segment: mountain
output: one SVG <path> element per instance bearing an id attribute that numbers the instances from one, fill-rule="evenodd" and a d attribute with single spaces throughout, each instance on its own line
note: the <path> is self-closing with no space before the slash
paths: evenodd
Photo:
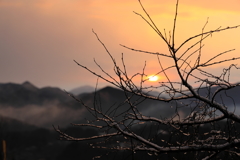
<path id="1" fill-rule="evenodd" d="M 7 83 L 3 84 L 2 82 L 0 85 L 0 115 L 12 118 L 35 125 L 43 127 L 52 128 L 53 123 L 57 125 L 63 124 L 64 126 L 70 123 L 69 121 L 73 120 L 78 119 L 81 113 L 74 111 L 77 110 L 82 110 L 81 105 L 72 98 L 65 92 L 58 88 L 54 87 L 50 87 L 38 88 L 29 82 L 24 82 L 23 84 Z M 72 116 L 65 116 L 67 112 Z"/>
<path id="2" fill-rule="evenodd" d="M 219 92 L 218 93 L 214 98 L 214 101 L 227 107 L 227 110 L 235 113 L 238 115 L 240 115 L 240 100 L 239 96 L 240 90 L 240 86 L 238 86 L 227 90 L 223 90 Z M 201 88 L 196 92 L 200 93 L 198 94 L 209 99 L 213 98 L 213 96 L 216 90 L 220 88 L 217 86 L 214 87 L 212 87 L 210 91 L 206 88 Z M 181 102 L 185 104 L 190 104 L 190 102 L 192 106 L 196 106 L 198 102 L 197 100 L 196 102 L 194 98 L 192 98 L 190 99 L 182 100 Z"/>
<path id="3" fill-rule="evenodd" d="M 29 82 L 25 82 L 22 84 L 16 84 L 12 83 L 0 84 L 0 104 L 1 106 L 5 106 L 20 107 L 28 105 L 44 105 L 45 103 L 52 102 L 58 102 L 64 105 L 69 105 L 69 104 L 72 100 L 65 92 L 58 88 L 54 87 L 48 87 L 40 88 L 40 89 L 36 87 Z M 73 107 L 77 107 L 72 104 L 69 106 Z"/>
<path id="4" fill-rule="evenodd" d="M 95 91 L 95 88 L 91 86 L 85 85 L 87 86 L 82 86 L 71 90 L 68 92 L 74 95 L 77 95 L 85 93 L 90 93 Z"/>
<path id="5" fill-rule="evenodd" d="M 87 121 L 85 119 L 91 120 L 93 117 L 83 105 L 77 102 L 65 92 L 58 88 L 54 87 L 50 87 L 38 88 L 29 82 L 25 82 L 21 84 L 7 83 L 0 83 L 0 140 L 5 140 L 7 144 L 7 155 L 8 159 L 24 159 L 28 160 L 33 159 L 43 159 L 47 160 L 58 159 L 91 159 L 95 155 L 100 155 L 105 151 L 96 148 L 92 148 L 85 142 L 82 143 L 57 141 L 58 134 L 53 131 L 52 125 L 56 126 L 60 126 L 61 129 L 72 136 L 81 137 L 91 136 L 99 134 L 97 131 L 91 128 L 74 127 L 70 127 L 70 123 L 83 123 Z M 120 114 L 122 112 L 131 109 L 131 106 L 125 101 L 127 97 L 131 97 L 130 102 L 137 107 L 139 111 L 145 115 L 161 118 L 168 117 L 174 114 L 176 110 L 176 105 L 181 106 L 178 102 L 167 103 L 148 99 L 144 99 L 139 96 L 133 95 L 130 93 L 124 93 L 122 90 L 108 86 L 95 92 L 78 94 L 76 98 L 80 99 L 88 106 L 97 108 L 99 110 L 112 116 L 117 116 L 116 120 L 123 118 Z M 221 92 L 221 95 L 216 96 L 215 101 L 229 106 L 229 109 L 233 109 L 233 101 L 234 99 L 237 111 L 240 104 L 239 93 L 240 87 L 237 87 L 226 91 Z M 189 107 L 185 107 L 181 108 L 178 108 L 179 114 L 185 116 L 188 111 Z M 203 96 L 208 96 L 209 94 L 206 88 L 200 88 L 199 93 Z M 184 103 L 191 103 L 194 105 L 195 102 L 190 100 L 183 100 Z M 153 130 L 154 126 L 150 126 L 146 130 Z M 142 133 L 142 128 L 136 128 L 135 129 Z M 150 158 L 140 156 L 140 159 L 148 159 Z M 215 91 L 218 87 L 214 87 L 211 92 Z M 116 156 L 112 154 L 114 160 Z M 159 130 L 159 126 L 155 126 Z M 108 145 L 112 145 L 110 141 Z M 109 156 L 105 159 L 109 159 Z"/>
<path id="6" fill-rule="evenodd" d="M 38 88 L 29 82 L 25 82 L 22 84 L 14 84 L 12 83 L 0 84 L 0 115 L 22 121 L 36 126 L 48 128 L 52 128 L 52 125 L 64 127 L 68 126 L 72 123 L 81 123 L 87 121 L 84 119 L 93 119 L 92 115 L 83 105 L 72 98 L 67 93 L 56 87 L 50 87 Z M 155 100 L 145 99 L 139 96 L 133 95 L 129 93 L 124 93 L 122 90 L 108 86 L 95 92 L 80 94 L 75 96 L 76 98 L 81 99 L 84 104 L 90 107 L 95 107 L 104 113 L 114 116 L 118 115 L 123 112 L 130 109 L 131 111 L 131 106 L 125 101 L 127 96 L 132 98 L 130 100 L 133 105 L 137 107 L 140 112 L 147 116 L 153 116 L 159 118 L 169 117 L 175 113 L 176 106 L 178 106 L 179 113 L 184 117 L 191 109 L 188 107 L 179 107 L 181 106 L 180 102 L 172 102 L 168 103 Z M 227 106 L 229 110 L 234 111 L 234 104 L 231 98 L 235 99 L 236 110 L 238 114 L 239 112 L 240 99 L 238 98 L 240 87 L 237 87 L 222 93 L 222 95 L 216 96 L 216 101 L 219 103 L 223 103 Z M 207 90 L 203 88 L 199 90 L 201 95 L 206 96 L 207 94 Z M 183 100 L 182 103 L 190 103 L 194 105 L 195 102 L 191 100 Z M 121 114 L 117 119 L 123 118 Z M 217 90 L 214 87 L 212 91 Z"/>
<path id="7" fill-rule="evenodd" d="M 15 131 L 19 132 L 32 131 L 40 128 L 36 127 L 38 126 L 31 125 L 27 123 L 22 122 L 18 120 L 12 118 L 1 116 L 0 117 L 0 127 L 1 133 L 6 132 L 14 132 L 12 131 L 17 132 Z"/>
<path id="8" fill-rule="evenodd" d="M 174 114 L 175 113 L 175 109 L 174 104 L 165 102 L 148 99 L 145 99 L 139 96 L 135 95 L 131 93 L 126 93 L 123 91 L 119 89 L 111 87 L 108 86 L 99 90 L 95 93 L 85 94 L 87 95 L 81 96 L 82 95 L 77 96 L 77 98 L 82 99 L 85 104 L 93 107 L 93 102 L 95 102 L 95 107 L 99 110 L 100 110 L 104 113 L 111 114 L 109 115 L 115 116 L 127 110 L 131 110 L 131 106 L 127 103 L 126 102 L 126 98 L 128 97 L 132 97 L 129 99 L 132 104 L 138 108 L 139 112 L 140 112 L 147 116 L 153 116 L 158 118 L 163 117 L 168 117 Z M 186 109 L 182 109 L 182 113 L 184 113 Z M 120 119 L 124 117 L 118 116 L 119 120 Z M 87 111 L 85 115 L 90 115 Z"/>
<path id="9" fill-rule="evenodd" d="M 52 128 L 52 125 L 68 126 L 71 123 L 76 123 L 85 122 L 85 118 L 88 119 L 92 119 L 92 116 L 84 106 L 76 101 L 65 92 L 58 88 L 54 87 L 50 87 L 38 88 L 29 82 L 25 82 L 22 84 L 16 84 L 12 83 L 0 84 L 0 115 L 7 117 L 13 118 L 19 120 L 23 122 L 27 122 L 32 125 L 48 128 Z M 106 87 L 101 89 L 96 92 L 81 94 L 77 95 L 76 98 L 80 99 L 87 105 L 94 108 L 94 104 L 100 110 L 104 112 L 112 115 L 116 115 L 130 108 L 130 106 L 126 103 L 124 103 L 126 96 L 132 97 L 131 102 L 135 105 L 140 102 L 141 102 L 138 106 L 139 110 L 145 114 L 158 117 L 162 116 L 166 117 L 171 115 L 174 113 L 174 109 L 171 108 L 169 103 L 162 102 L 145 99 L 145 100 L 138 96 L 134 96 L 130 94 L 126 94 L 121 90 L 111 87 Z"/>

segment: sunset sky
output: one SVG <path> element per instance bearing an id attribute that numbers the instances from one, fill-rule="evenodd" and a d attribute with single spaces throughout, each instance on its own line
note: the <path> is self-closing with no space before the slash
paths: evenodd
<path id="1" fill-rule="evenodd" d="M 147 63 L 147 70 L 148 74 L 153 74 L 159 70 L 159 65 L 155 56 L 130 51 L 120 46 L 121 44 L 138 49 L 167 54 L 167 48 L 154 31 L 144 22 L 142 18 L 132 12 L 135 11 L 145 16 L 137 0 L 36 0 L 32 1 L 26 0 L 0 0 L 0 83 L 5 83 L 9 82 L 18 83 L 29 81 L 38 87 L 53 86 L 68 90 L 79 86 L 88 85 L 94 86 L 96 82 L 97 78 L 75 64 L 73 59 L 96 72 L 101 73 L 93 61 L 94 58 L 107 72 L 112 73 L 113 67 L 109 57 L 92 32 L 93 28 L 115 58 L 117 62 L 121 63 L 121 54 L 124 53 L 124 57 L 129 74 L 133 74 L 137 72 L 141 72 L 146 59 Z M 194 35 L 200 33 L 209 16 L 209 19 L 205 31 L 212 30 L 221 27 L 240 25 L 240 0 L 198 0 L 180 0 L 176 32 L 176 45 L 178 45 L 189 37 Z M 218 53 L 231 49 L 237 50 L 226 56 L 222 59 L 240 55 L 240 28 L 215 34 L 204 42 L 203 55 L 205 60 L 213 56 Z M 176 0 L 142 0 L 143 5 L 156 23 L 161 31 L 165 28 L 167 32 L 172 29 Z M 209 69 L 216 73 L 220 73 L 224 67 L 228 67 L 229 63 L 225 63 Z M 239 72 L 233 71 L 233 81 L 239 81 Z M 99 83 L 100 87 L 106 86 L 107 82 L 101 81 Z M 167 66 L 170 62 L 164 60 L 163 65 Z M 236 65 L 240 60 L 234 62 Z M 173 77 L 170 77 L 174 79 L 174 75 L 169 75 Z"/>

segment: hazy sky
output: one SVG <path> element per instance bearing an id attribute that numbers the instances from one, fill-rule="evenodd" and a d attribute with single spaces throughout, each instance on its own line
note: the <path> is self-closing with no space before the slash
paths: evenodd
<path id="1" fill-rule="evenodd" d="M 144 61 L 147 60 L 147 72 L 151 74 L 158 70 L 159 66 L 155 56 L 132 52 L 118 45 L 123 44 L 130 47 L 157 52 L 165 53 L 168 51 L 160 39 L 143 20 L 131 11 L 143 13 L 137 0 L 36 0 L 32 1 L 26 0 L 0 0 L 0 83 L 12 82 L 17 83 L 22 83 L 27 80 L 39 87 L 50 86 L 56 86 L 67 90 L 84 85 L 90 85 L 94 86 L 96 82 L 96 77 L 76 65 L 73 61 L 73 59 L 88 67 L 96 72 L 100 72 L 93 60 L 94 58 L 106 71 L 111 72 L 113 67 L 109 57 L 92 32 L 92 28 L 98 35 L 119 63 L 121 60 L 121 53 L 124 53 L 125 60 L 129 73 L 133 74 L 141 71 L 144 65 Z M 176 41 L 178 45 L 187 38 L 201 32 L 201 30 L 209 16 L 208 24 L 205 30 L 210 30 L 215 29 L 220 26 L 224 27 L 238 25 L 240 24 L 240 12 L 239 8 L 240 4 L 240 0 L 203 0 L 199 1 L 187 0 L 180 0 L 176 32 Z M 240 29 L 236 29 L 216 34 L 205 42 L 206 47 L 204 48 L 203 53 L 205 59 L 223 51 L 235 48 L 236 50 L 230 55 L 240 55 Z M 143 4 L 156 23 L 163 32 L 164 27 L 168 31 L 172 29 L 172 25 L 176 0 L 142 0 Z M 226 64 L 212 68 L 211 70 L 217 72 L 228 66 L 227 62 Z M 236 72 L 233 76 L 235 81 L 238 81 L 238 75 Z M 104 81 L 99 81 L 101 87 L 107 85 Z M 171 62 L 164 61 L 163 66 Z"/>

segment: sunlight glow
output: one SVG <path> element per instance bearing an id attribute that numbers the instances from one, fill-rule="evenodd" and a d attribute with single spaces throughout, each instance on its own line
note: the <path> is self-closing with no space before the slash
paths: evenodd
<path id="1" fill-rule="evenodd" d="M 148 75 L 148 80 L 151 81 L 157 81 L 159 78 L 159 76 L 155 75 L 150 75 L 149 77 Z"/>

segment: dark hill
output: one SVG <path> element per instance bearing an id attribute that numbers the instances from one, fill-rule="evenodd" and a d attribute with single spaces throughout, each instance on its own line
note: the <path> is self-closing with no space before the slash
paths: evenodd
<path id="1" fill-rule="evenodd" d="M 96 108 L 104 113 L 116 116 L 125 111 L 130 109 L 131 107 L 126 101 L 127 97 L 131 97 L 130 100 L 133 105 L 137 107 L 139 111 L 148 116 L 163 117 L 168 117 L 174 114 L 175 110 L 174 111 L 174 107 L 171 107 L 171 103 L 168 103 L 154 100 L 146 99 L 136 95 L 134 95 L 131 93 L 126 93 L 121 90 L 117 88 L 109 87 L 109 86 L 99 90 L 95 93 L 85 94 L 84 96 L 80 95 L 76 98 L 82 99 L 85 104 L 91 107 L 94 107 L 94 103 L 95 101 L 95 106 Z M 88 117 L 92 116 L 87 112 L 84 114 Z M 120 115 L 119 119 L 123 118 Z"/>
<path id="2" fill-rule="evenodd" d="M 1 133 L 10 132 L 14 132 L 18 131 L 19 132 L 32 131 L 40 128 L 36 127 L 38 126 L 31 125 L 27 123 L 22 122 L 18 120 L 12 118 L 6 117 L 0 115 L 0 127 Z"/>
<path id="3" fill-rule="evenodd" d="M 52 128 L 52 125 L 59 125 L 63 127 L 69 125 L 72 123 L 78 123 L 85 122 L 85 119 L 92 119 L 92 115 L 87 110 L 84 106 L 76 101 L 65 92 L 58 88 L 51 87 L 37 88 L 29 82 L 26 82 L 22 84 L 16 84 L 12 83 L 0 84 L 0 115 L 12 118 L 38 126 Z M 135 106 L 145 115 L 159 117 L 168 117 L 173 114 L 174 115 L 176 103 L 168 103 L 146 99 L 140 97 L 129 93 L 124 93 L 122 90 L 108 86 L 97 91 L 97 92 L 81 94 L 75 97 L 81 100 L 90 107 L 95 107 L 104 113 L 116 116 L 132 107 L 126 102 L 126 97 L 131 97 L 130 101 Z M 231 98 L 235 99 L 236 106 L 240 105 L 239 92 L 240 88 L 237 87 L 226 92 L 222 92 L 222 97 L 217 95 L 216 100 L 229 106 L 229 110 L 234 103 Z M 183 116 L 187 113 L 187 108 L 185 107 L 180 109 Z M 201 95 L 206 95 L 207 91 L 204 89 L 200 90 Z"/>
<path id="4" fill-rule="evenodd" d="M 214 101 L 225 106 L 229 111 L 237 113 L 239 116 L 240 112 L 240 97 L 239 99 L 240 91 L 240 86 L 238 86 L 227 90 L 223 90 L 217 93 L 213 100 Z M 197 91 L 200 95 L 209 99 L 213 98 L 213 96 L 217 89 L 219 89 L 219 87 L 217 86 L 213 87 L 209 90 L 206 88 L 202 88 Z M 186 103 L 190 104 L 191 103 L 193 107 L 197 103 L 193 97 L 192 99 L 184 100 L 181 101 L 186 104 Z"/>
<path id="5" fill-rule="evenodd" d="M 74 94 L 72 95 L 77 95 L 86 93 L 90 93 L 95 91 L 95 88 L 91 86 L 89 86 L 85 85 L 87 86 L 83 86 L 76 88 L 75 88 L 69 91 L 69 93 Z"/>
<path id="6" fill-rule="evenodd" d="M 28 105 L 43 105 L 47 103 L 52 101 L 59 102 L 61 105 L 65 106 L 69 105 L 71 107 L 77 107 L 77 103 L 70 103 L 72 102 L 72 98 L 68 96 L 65 92 L 58 88 L 48 87 L 42 88 L 40 89 L 36 87 L 29 82 L 25 82 L 22 84 L 16 84 L 12 83 L 0 84 L 0 105 L 3 106 L 22 107 Z"/>
<path id="7" fill-rule="evenodd" d="M 66 126 L 72 123 L 79 123 L 87 119 L 92 119 L 92 115 L 88 112 L 84 106 L 76 101 L 65 92 L 58 88 L 51 87 L 39 88 L 36 87 L 29 82 L 25 82 L 22 84 L 16 84 L 12 83 L 0 84 L 0 115 L 2 115 L 23 121 L 38 126 L 50 128 L 54 125 Z M 91 93 L 81 94 L 75 97 L 80 99 L 87 105 L 91 107 L 98 107 L 96 108 L 104 113 L 113 115 L 117 115 L 122 112 L 127 110 L 132 107 L 125 102 L 126 96 L 131 97 L 131 101 L 133 105 L 137 105 L 140 111 L 147 115 L 158 116 L 156 117 L 162 116 L 166 117 L 171 115 L 173 110 L 170 108 L 170 104 L 151 100 L 145 100 L 138 96 L 133 95 L 124 93 L 122 90 L 116 88 L 110 87 L 106 87 L 101 89 L 96 92 Z M 142 102 L 139 104 L 137 103 Z"/>

